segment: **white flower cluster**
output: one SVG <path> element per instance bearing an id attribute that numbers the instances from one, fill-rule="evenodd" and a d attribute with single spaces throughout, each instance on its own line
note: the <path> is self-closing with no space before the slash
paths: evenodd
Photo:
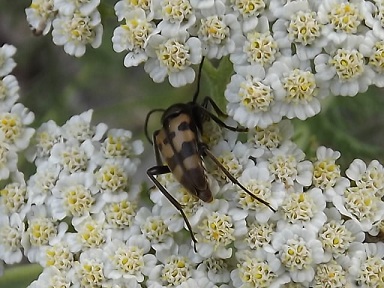
<path id="1" fill-rule="evenodd" d="M 63 45 L 66 53 L 73 56 L 79 57 L 83 56 L 86 51 L 86 45 L 89 44 L 94 48 L 98 48 L 102 42 L 103 27 L 101 23 L 101 16 L 97 8 L 101 0 L 92 0 L 88 1 L 78 0 L 32 0 L 31 5 L 25 9 L 27 20 L 36 35 L 45 35 L 49 33 L 52 27 L 53 42 L 57 45 Z"/>
<path id="2" fill-rule="evenodd" d="M 249 133 L 249 140 L 245 143 L 238 141 L 236 133 L 223 133 L 223 138 L 211 140 L 212 151 L 223 166 L 243 185 L 255 195 L 267 201 L 279 211 L 275 213 L 266 206 L 252 198 L 236 185 L 229 183 L 225 175 L 212 164 L 206 161 L 210 185 L 215 198 L 211 204 L 198 201 L 168 174 L 159 178 L 162 184 L 179 202 L 189 220 L 197 240 L 195 254 L 192 243 L 186 246 L 179 234 L 187 235 L 183 218 L 158 189 L 151 192 L 151 199 L 154 203 L 152 210 L 141 208 L 137 215 L 145 212 L 146 220 L 140 223 L 142 231 L 151 242 L 159 263 L 149 276 L 146 287 L 183 287 L 188 281 L 190 287 L 362 287 L 378 287 L 383 284 L 384 262 L 384 243 L 380 242 L 376 235 L 384 235 L 384 167 L 375 160 L 367 166 L 362 160 L 356 159 L 343 174 L 337 161 L 341 156 L 339 152 L 323 147 L 317 148 L 316 159 L 307 161 L 305 155 L 290 139 L 294 127 L 286 120 L 263 129 L 258 128 Z M 177 257 L 182 262 L 182 266 L 170 273 L 167 265 Z M 210 135 L 221 130 L 216 124 L 206 123 L 205 131 Z M 380 243 L 365 243 L 367 237 Z M 163 261 L 163 253 L 168 256 L 168 261 Z"/>
<path id="3" fill-rule="evenodd" d="M 320 100 L 330 95 L 354 96 L 360 92 L 365 92 L 370 85 L 384 86 L 383 62 L 384 33 L 381 1 L 372 0 L 326 0 L 322 1 L 306 0 L 283 1 L 279 0 L 214 0 L 198 1 L 176 0 L 128 1 L 121 0 L 114 6 L 119 21 L 123 22 L 115 31 L 112 39 L 114 50 L 118 52 L 127 51 L 123 65 L 129 67 L 144 63 L 144 69 L 155 82 L 162 82 L 167 76 L 172 86 L 178 87 L 194 81 L 195 74 L 190 66 L 200 62 L 203 56 L 210 59 L 219 59 L 228 55 L 234 66 L 235 73 L 225 92 L 228 114 L 244 126 L 251 128 L 257 126 L 264 128 L 271 124 L 279 122 L 283 117 L 305 119 L 319 113 L 321 108 Z"/>
<path id="4" fill-rule="evenodd" d="M 133 141 L 131 132 L 123 129 L 107 129 L 106 124 L 91 125 L 92 111 L 87 111 L 68 120 L 62 127 L 51 120 L 41 125 L 36 131 L 28 126 L 34 120 L 34 115 L 21 104 L 17 103 L 19 87 L 16 78 L 10 73 L 16 65 L 12 57 L 16 51 L 16 47 L 5 44 L 0 49 L 0 178 L 2 185 L 0 192 L 0 272 L 3 273 L 3 263 L 10 264 L 20 263 L 24 255 L 32 263 L 38 263 L 45 268 L 40 278 L 30 287 L 69 287 L 71 282 L 76 287 L 99 287 L 97 277 L 106 286 L 106 279 L 118 279 L 114 267 L 119 264 L 125 265 L 128 272 L 136 273 L 138 267 L 131 267 L 126 261 L 149 251 L 150 243 L 141 233 L 138 225 L 134 225 L 140 186 L 134 182 L 140 155 L 143 151 L 143 143 L 139 140 Z M 35 164 L 36 171 L 27 181 L 17 167 L 18 155 L 23 150 L 27 159 Z M 120 242 L 120 254 L 114 259 L 108 258 Z M 153 255 L 137 260 L 139 264 L 142 259 L 147 264 L 156 261 Z M 107 270 L 88 270 L 98 268 L 97 263 L 107 263 L 111 264 L 102 267 Z M 131 254 L 123 256 L 127 252 L 124 247 L 132 249 Z"/>
<path id="5" fill-rule="evenodd" d="M 29 144 L 31 138 L 34 133 L 34 129 L 27 126 L 34 121 L 34 114 L 21 104 L 17 102 L 19 98 L 19 85 L 15 76 L 10 74 L 16 65 L 13 56 L 17 49 L 11 45 L 5 44 L 0 47 L 0 180 L 4 180 L 9 178 L 11 174 L 18 173 L 17 163 L 18 161 L 18 153 L 26 149 Z M 18 205 L 16 202 L 12 204 Z"/>
<path id="6" fill-rule="evenodd" d="M 365 92 L 370 85 L 384 87 L 383 67 L 384 31 L 383 4 L 378 0 L 326 0 L 322 1 L 306 0 L 283 1 L 279 0 L 209 0 L 202 1 L 174 0 L 143 0 L 139 1 L 121 0 L 115 4 L 116 17 L 122 24 L 115 29 L 112 39 L 115 52 L 127 52 L 123 65 L 130 67 L 144 63 L 144 69 L 155 82 L 161 82 L 168 78 L 172 86 L 179 87 L 194 82 L 195 74 L 192 66 L 201 62 L 203 56 L 212 59 L 220 59 L 227 54 L 234 65 L 235 73 L 225 92 L 228 114 L 241 124 L 250 128 L 257 126 L 264 128 L 273 123 L 279 122 L 283 117 L 305 119 L 319 113 L 321 108 L 320 100 L 330 95 L 354 96 L 360 92 Z M 101 0 L 33 0 L 31 6 L 25 10 L 30 25 L 44 34 L 48 33 L 53 22 L 53 41 L 59 45 L 64 45 L 65 52 L 79 57 L 84 54 L 86 43 L 98 48 L 101 42 L 102 27 L 100 23 L 100 13 L 96 10 Z"/>
<path id="7" fill-rule="evenodd" d="M 203 57 L 216 60 L 228 55 L 233 64 L 235 72 L 225 92 L 228 114 L 250 130 L 247 143 L 239 141 L 236 133 L 223 131 L 211 123 L 205 123 L 203 138 L 225 168 L 253 194 L 267 201 L 276 209 L 276 213 L 228 181 L 227 177 L 213 163 L 205 162 L 214 199 L 212 203 L 199 202 L 168 174 L 157 178 L 182 206 L 197 240 L 195 253 L 182 216 L 157 189 L 151 191 L 152 208 L 143 207 L 137 204 L 139 188 L 131 183 L 138 164 L 136 157 L 143 150 L 140 142 L 131 142 L 131 133 L 120 130 L 110 130 L 105 138 L 106 126 L 90 126 L 91 111 L 74 117 L 61 127 L 50 121 L 37 130 L 34 151 L 29 150 L 29 158 L 37 165 L 37 171 L 26 184 L 16 172 L 14 181 L 1 190 L 0 212 L 4 215 L 0 229 L 0 259 L 7 263 L 19 262 L 23 252 L 31 262 L 39 263 L 46 269 L 30 287 L 221 287 L 380 287 L 384 280 L 384 243 L 377 241 L 384 233 L 384 167 L 376 161 L 366 164 L 357 158 L 344 173 L 337 163 L 341 153 L 325 147 L 317 148 L 316 158 L 310 161 L 299 147 L 291 141 L 293 128 L 286 118 L 306 119 L 320 112 L 320 100 L 330 95 L 353 96 L 373 85 L 383 87 L 384 5 L 380 0 L 299 0 L 295 1 L 265 0 L 124 0 L 115 3 L 116 18 L 124 24 L 115 29 L 112 41 L 115 52 L 127 52 L 123 65 L 129 67 L 144 64 L 144 69 L 156 83 L 168 79 L 172 86 L 178 87 L 194 81 L 195 73 L 192 66 L 201 62 Z M 84 55 L 86 43 L 97 47 L 100 43 L 101 31 L 100 16 L 96 9 L 100 1 L 34 0 L 27 10 L 27 19 L 35 29 L 48 33 L 52 22 L 54 42 L 64 46 L 65 51 L 76 56 Z M 24 147 L 16 140 L 11 143 L 20 149 Z"/>
<path id="8" fill-rule="evenodd" d="M 0 49 L 0 181 L 5 181 L 11 177 L 22 178 L 22 173 L 18 171 L 17 163 L 20 153 L 27 148 L 34 133 L 34 129 L 27 126 L 34 121 L 34 114 L 21 104 L 17 102 L 19 98 L 19 85 L 15 76 L 10 74 L 16 65 L 13 56 L 16 52 L 16 48 L 12 45 L 4 44 Z M 0 275 L 4 274 L 3 273 L 5 258 L 14 251 L 7 251 L 2 248 L 2 239 L 4 235 L 11 238 L 15 236 L 12 231 L 2 230 L 1 227 L 10 221 L 4 214 L 0 205 L 0 231 L 0 259 Z M 15 198 L 4 205 L 9 205 L 9 209 L 14 211 L 20 208 L 22 204 L 25 187 L 15 185 L 15 194 Z M 5 190 L 0 190 L 0 203 L 2 202 L 9 193 Z M 22 256 L 19 250 L 14 256 L 20 261 Z"/>

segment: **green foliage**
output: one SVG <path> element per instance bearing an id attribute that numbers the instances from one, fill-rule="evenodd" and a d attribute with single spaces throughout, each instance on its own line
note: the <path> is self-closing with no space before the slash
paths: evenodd
<path id="1" fill-rule="evenodd" d="M 314 153 L 319 146 L 323 145 L 341 152 L 341 159 L 338 161 L 345 170 L 355 158 L 359 158 L 368 163 L 375 158 L 384 164 L 384 115 L 382 111 L 384 107 L 384 99 L 382 89 L 376 88 L 371 88 L 366 93 L 358 95 L 354 97 L 333 97 L 326 99 L 327 103 L 323 103 L 322 112 L 318 115 L 305 121 L 295 121 L 296 139 L 300 146 L 304 148 L 308 156 L 314 155 Z"/>
<path id="2" fill-rule="evenodd" d="M 31 282 L 38 278 L 39 275 L 42 271 L 42 267 L 37 264 L 31 264 L 27 265 L 23 265 L 13 266 L 7 269 L 4 274 L 0 278 L 0 287 L 7 288 L 24 288 L 28 286 Z"/>

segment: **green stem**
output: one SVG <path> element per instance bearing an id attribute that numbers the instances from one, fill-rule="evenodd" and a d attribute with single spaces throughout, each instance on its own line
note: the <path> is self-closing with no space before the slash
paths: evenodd
<path id="1" fill-rule="evenodd" d="M 218 66 L 216 68 L 212 63 L 212 62 L 207 59 L 205 60 L 203 68 L 203 75 L 205 79 L 208 84 L 210 98 L 211 97 L 219 107 L 225 111 L 226 101 L 224 96 L 224 92 L 232 74 L 233 74 L 233 67 L 228 57 L 223 57 L 220 61 Z"/>

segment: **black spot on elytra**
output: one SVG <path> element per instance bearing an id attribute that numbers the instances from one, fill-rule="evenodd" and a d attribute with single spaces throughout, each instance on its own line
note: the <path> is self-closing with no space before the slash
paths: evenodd
<path id="1" fill-rule="evenodd" d="M 181 149 L 178 154 L 184 159 L 189 157 L 190 156 L 197 154 L 197 150 L 196 148 L 195 141 L 188 141 L 183 143 Z"/>
<path id="2" fill-rule="evenodd" d="M 175 169 L 177 165 L 179 165 L 184 166 L 182 162 L 185 159 L 193 155 L 196 155 L 198 152 L 194 141 L 189 141 L 183 143 L 180 151 L 173 154 L 172 157 L 167 158 L 167 163 L 170 169 L 173 170 Z"/>
<path id="3" fill-rule="evenodd" d="M 179 131 L 183 131 L 190 130 L 190 127 L 188 122 L 187 121 L 183 121 L 180 125 L 179 123 L 178 129 Z"/>

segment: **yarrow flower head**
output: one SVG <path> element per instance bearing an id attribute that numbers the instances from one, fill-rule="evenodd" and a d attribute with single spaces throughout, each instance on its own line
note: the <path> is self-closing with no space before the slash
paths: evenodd
<path id="1" fill-rule="evenodd" d="M 153 22 L 148 20 L 145 11 L 139 8 L 127 12 L 124 18 L 126 22 L 115 29 L 114 34 L 112 38 L 113 45 L 113 49 L 117 52 L 128 51 L 128 53 L 125 57 L 124 61 L 124 65 L 127 67 L 136 66 L 145 61 L 148 60 L 148 56 L 145 51 L 146 43 L 150 34 L 154 31 L 155 25 Z M 119 3 L 123 2 L 122 0 L 115 5 L 116 13 L 118 13 Z"/>
<path id="2" fill-rule="evenodd" d="M 179 30 L 176 35 L 165 35 L 165 36 L 158 34 L 152 35 L 148 40 L 147 47 L 147 51 L 149 58 L 144 67 L 154 81 L 155 82 L 162 82 L 168 75 L 170 84 L 175 87 L 183 86 L 188 83 L 192 83 L 195 78 L 195 71 L 189 66 L 201 62 L 202 53 L 200 40 L 195 37 L 188 38 L 187 31 Z"/>
<path id="3" fill-rule="evenodd" d="M 238 73 L 232 76 L 231 81 L 228 85 L 224 95 L 229 102 L 227 108 L 228 114 L 241 124 L 250 128 L 257 126 L 261 128 L 266 128 L 267 126 L 280 121 L 282 116 L 277 109 L 277 103 L 279 99 L 274 93 L 271 84 L 270 80 L 266 77 L 264 69 L 260 66 L 255 66 L 246 71 Z"/>
<path id="4" fill-rule="evenodd" d="M 8 75 L 2 78 L 2 100 L 4 104 L 0 112 L 1 165 L 0 170 L 1 179 L 5 181 L 0 190 L 0 261 L 9 264 L 20 262 L 23 255 L 32 263 L 38 263 L 45 268 L 38 280 L 34 281 L 29 287 L 38 287 L 46 285 L 69 287 L 68 285 L 93 285 L 97 283 L 117 281 L 115 277 L 106 276 L 103 271 L 103 251 L 114 240 L 127 241 L 131 247 L 140 230 L 134 227 L 139 187 L 132 180 L 139 163 L 138 157 L 143 151 L 143 144 L 138 140 L 134 140 L 131 132 L 120 129 L 113 129 L 107 132 L 108 127 L 103 123 L 96 125 L 91 124 L 92 110 L 87 111 L 68 120 L 64 125 L 60 126 L 52 120 L 42 124 L 37 130 L 29 127 L 35 116 L 20 103 L 14 103 L 18 98 L 18 86 L 14 76 Z M 27 159 L 36 166 L 36 172 L 27 179 L 18 169 L 17 164 L 18 154 L 27 148 Z M 139 236 L 138 244 L 141 248 L 147 275 L 156 262 L 154 255 L 145 255 L 149 250 L 149 240 L 144 241 L 144 236 Z M 3 46 L 0 51 L 5 53 L 1 68 L 8 73 L 13 69 L 12 48 Z M 95 2 L 82 11 L 93 10 Z M 143 279 L 137 273 L 139 281 Z M 28 147 L 32 142 L 35 147 Z M 114 165 L 114 169 L 107 168 Z"/>
<path id="5" fill-rule="evenodd" d="M 143 200 L 147 185 L 140 186 L 139 157 L 144 151 L 143 142 L 134 139 L 130 131 L 109 128 L 104 124 L 91 124 L 92 110 L 74 116 L 62 125 L 51 120 L 34 129 L 30 127 L 34 119 L 33 113 L 19 103 L 19 84 L 13 75 L 15 47 L 5 44 L 0 49 L 0 179 L 5 181 L 0 191 L 0 265 L 20 262 L 23 256 L 44 267 L 44 272 L 29 287 L 149 287 L 324 287 L 379 286 L 382 282 L 384 250 L 380 243 L 364 243 L 367 239 L 376 241 L 384 232 L 384 168 L 377 160 L 367 164 L 356 159 L 345 172 L 338 163 L 342 154 L 329 148 L 319 147 L 313 160 L 293 142 L 293 124 L 288 120 L 296 118 L 304 120 L 320 113 L 325 98 L 333 95 L 354 96 L 372 85 L 383 87 L 383 4 L 379 1 L 350 0 L 298 1 L 260 0 L 136 0 L 121 0 L 114 5 L 114 12 L 119 23 L 112 35 L 113 50 L 125 53 L 124 62 L 125 67 L 142 65 L 154 82 L 168 81 L 175 88 L 194 82 L 197 67 L 206 58 L 200 72 L 207 77 L 214 99 L 224 95 L 228 103 L 205 102 L 203 113 L 190 112 L 197 124 L 196 137 L 205 175 L 202 179 L 209 186 L 208 203 L 200 200 L 178 182 L 157 154 L 157 166 L 146 173 L 156 171 L 164 175 L 153 175 L 155 186 L 148 192 L 151 203 Z M 112 15 L 100 0 L 32 0 L 25 13 L 35 35 L 47 35 L 51 30 L 53 42 L 75 57 L 83 56 L 89 46 L 97 49 L 102 43 L 104 15 Z M 18 156 L 23 150 L 36 169 L 28 179 L 18 170 Z M 188 169 L 182 172 L 186 179 L 193 171 Z M 226 111 L 219 113 L 219 107 L 226 107 Z"/>
<path id="6" fill-rule="evenodd" d="M 383 210 L 384 204 L 381 200 L 382 196 L 381 191 L 377 194 L 377 190 L 374 185 L 381 186 L 382 176 L 380 172 L 383 166 L 376 161 L 372 162 L 368 169 L 363 161 L 356 159 L 351 163 L 350 167 L 346 171 L 347 175 L 353 182 L 343 191 L 343 195 L 338 195 L 333 199 L 333 203 L 340 213 L 349 217 L 358 223 L 364 232 L 371 230 L 374 224 L 383 219 Z"/>
<path id="7" fill-rule="evenodd" d="M 291 278 L 294 282 L 303 283 L 313 280 L 316 264 L 323 263 L 324 252 L 320 241 L 316 239 L 315 233 L 313 233 L 307 229 L 304 229 L 299 226 L 295 226 L 290 228 L 286 228 L 274 235 L 275 236 L 272 242 L 273 251 L 277 253 L 279 259 L 284 267 L 285 267 Z"/>

